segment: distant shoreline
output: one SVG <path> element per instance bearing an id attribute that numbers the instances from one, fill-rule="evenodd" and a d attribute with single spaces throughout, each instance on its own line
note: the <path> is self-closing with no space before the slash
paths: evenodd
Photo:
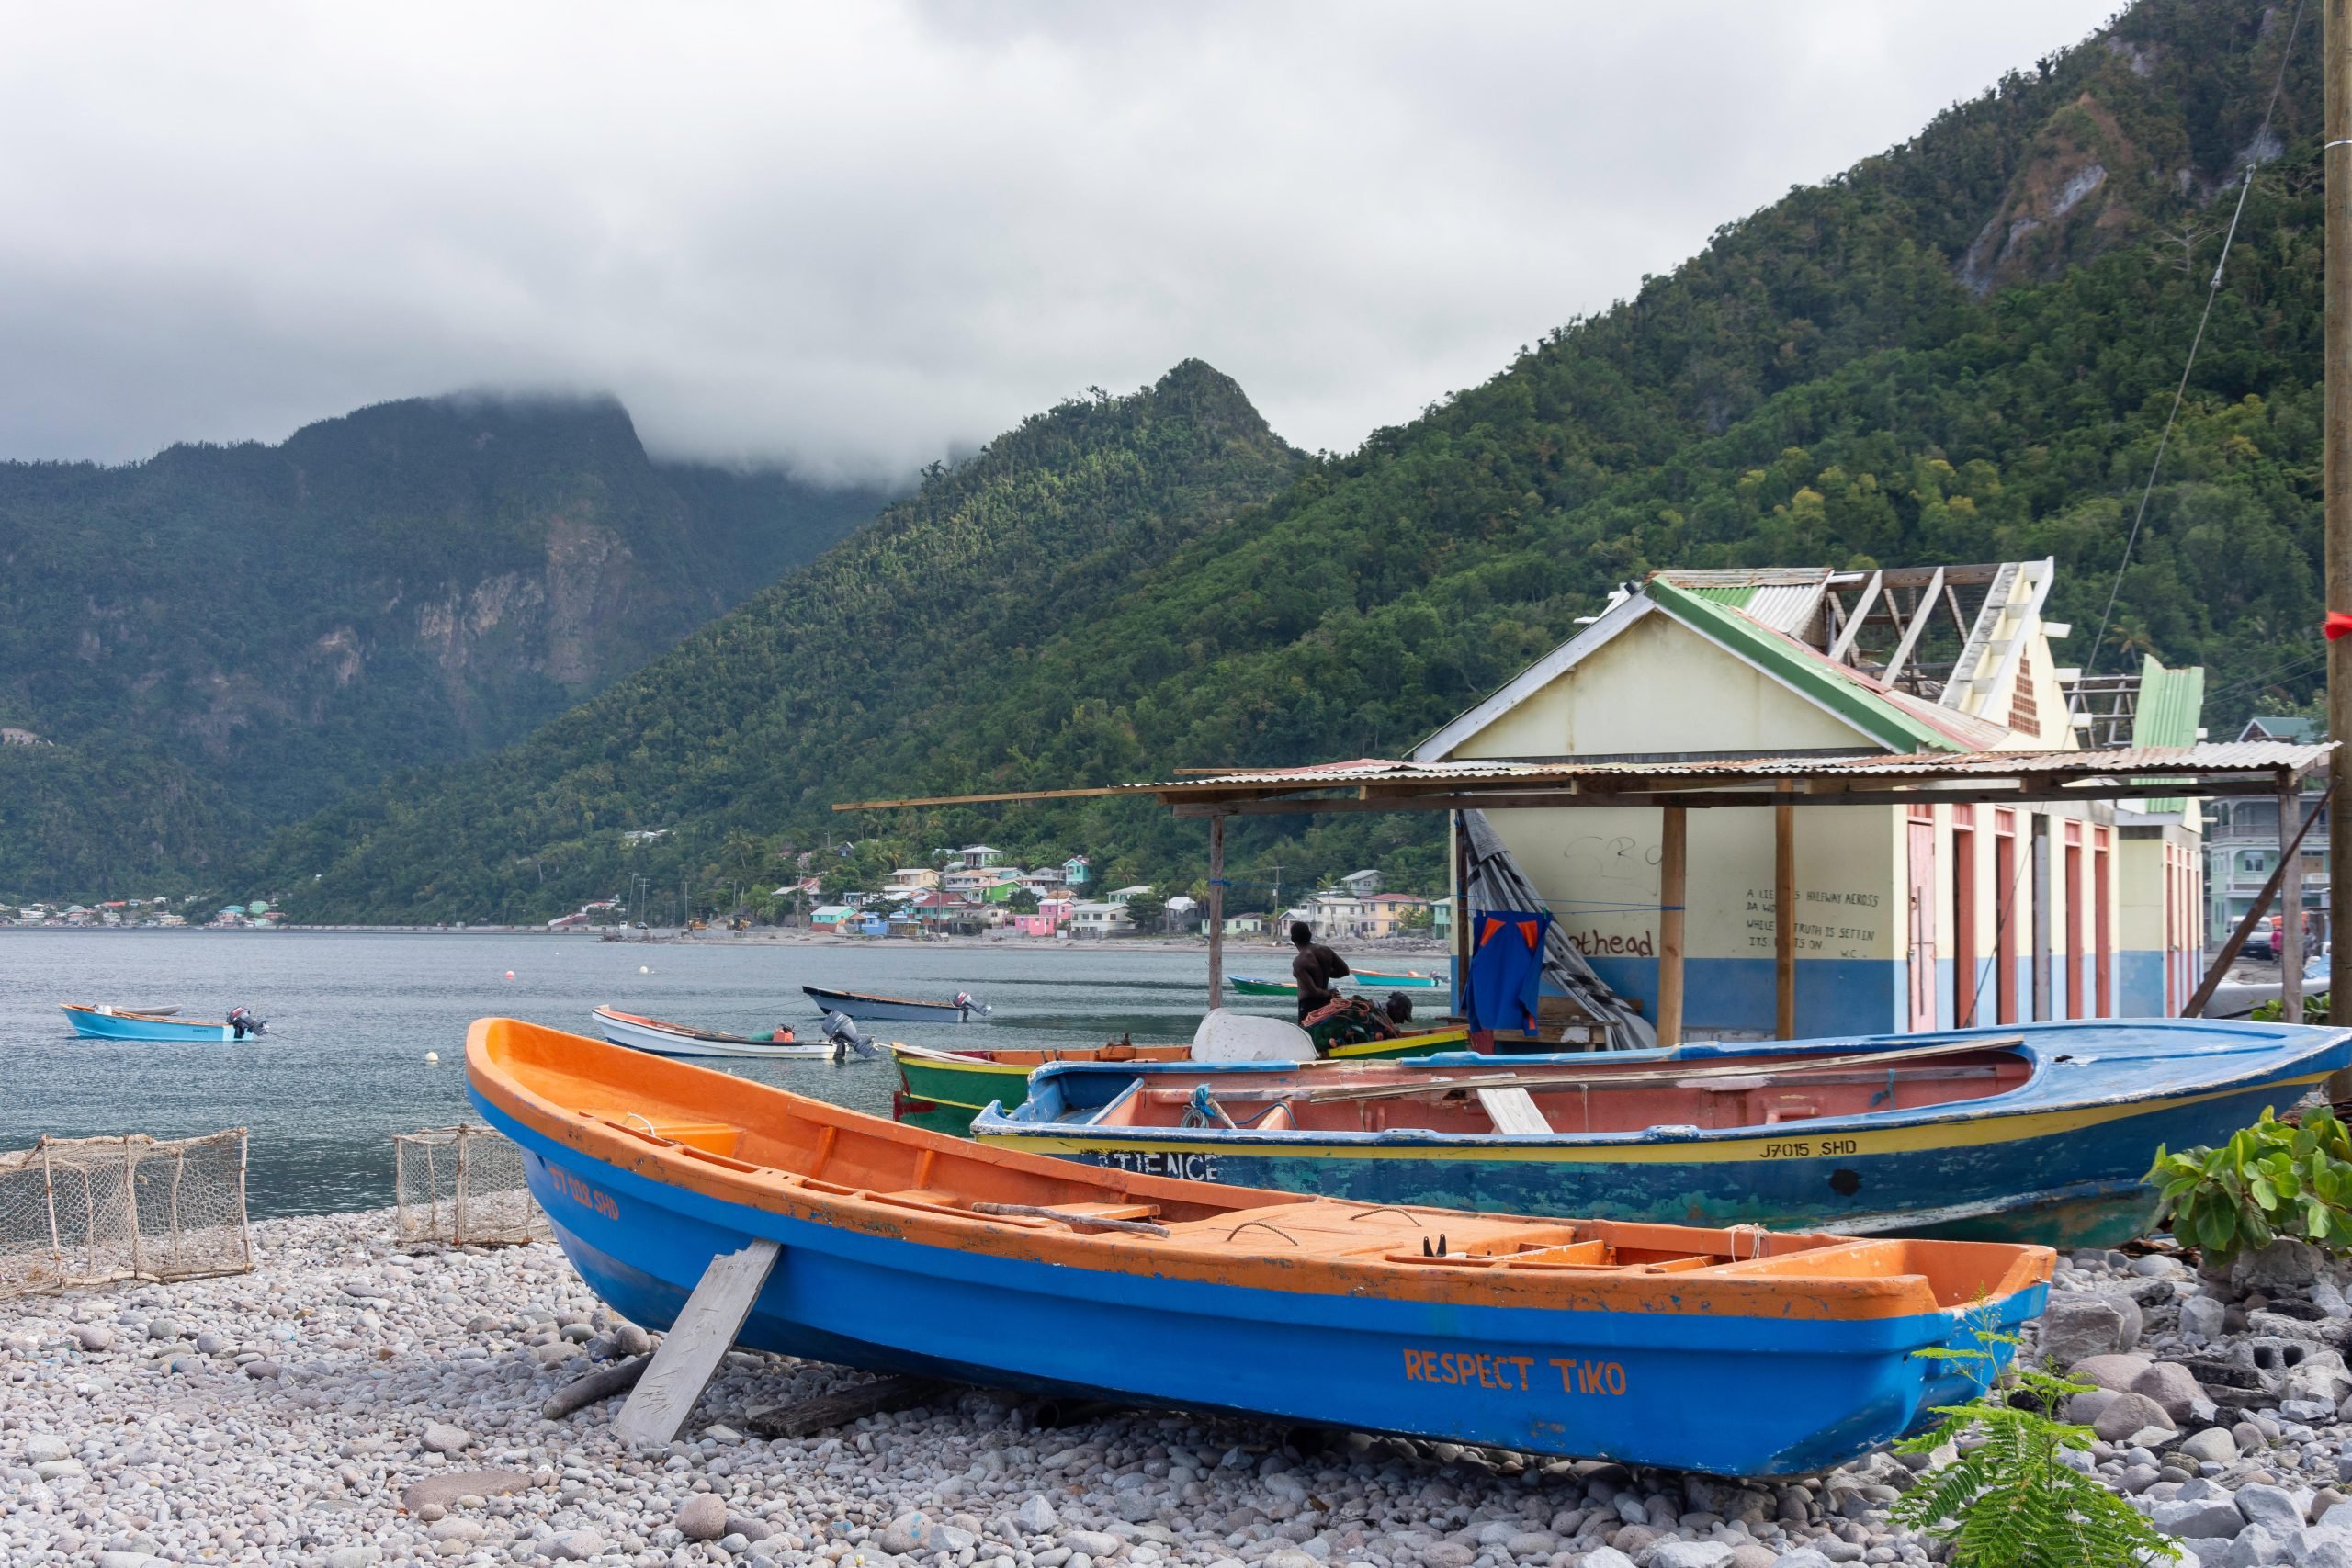
<path id="1" fill-rule="evenodd" d="M 657 930 L 643 936 L 634 934 L 612 945 L 689 945 L 708 947 L 738 943 L 786 944 L 838 948 L 999 948 L 1012 952 L 1112 953 L 1132 952 L 1172 952 L 1207 954 L 1205 937 L 1125 937 L 1088 940 L 1056 940 L 999 936 L 946 936 L 924 939 L 847 937 L 792 928 L 761 927 L 740 932 L 719 930 L 688 932 Z M 62 934 L 126 936 L 188 935 L 257 937 L 277 934 L 477 936 L 560 938 L 603 942 L 601 928 L 571 928 L 551 931 L 543 926 L 469 925 L 464 927 L 388 925 L 287 925 L 267 929 L 252 928 L 122 926 L 0 926 L 0 937 L 15 934 Z M 1388 939 L 1337 943 L 1351 951 L 1374 952 L 1400 958 L 1447 958 L 1448 949 L 1430 939 Z M 1259 954 L 1276 959 L 1291 951 L 1287 942 L 1237 936 L 1225 939 L 1227 954 Z"/>

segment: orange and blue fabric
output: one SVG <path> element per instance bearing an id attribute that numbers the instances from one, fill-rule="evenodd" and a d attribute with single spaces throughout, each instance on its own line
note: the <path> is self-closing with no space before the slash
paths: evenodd
<path id="1" fill-rule="evenodd" d="M 1464 998 L 1464 1013 L 1474 1029 L 1537 1030 L 1537 1001 L 1541 984 L 1545 938 L 1552 918 L 1548 913 L 1495 910 L 1476 915 L 1468 987 Z"/>

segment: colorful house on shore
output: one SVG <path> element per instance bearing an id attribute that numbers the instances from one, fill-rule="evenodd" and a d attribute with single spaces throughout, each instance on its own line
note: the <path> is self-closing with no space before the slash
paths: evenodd
<path id="1" fill-rule="evenodd" d="M 2041 619 L 2055 565 L 2049 560 L 1851 571 L 1815 568 L 1662 571 L 1417 750 L 1415 761 L 1620 761 L 1668 765 L 1745 758 L 2045 751 L 2109 744 L 2187 744 L 2194 740 L 2202 672 L 2158 666 L 2085 685 L 2051 650 L 2070 630 Z M 2196 802 L 2152 801 L 2140 810 L 2090 800 L 2000 808 L 1961 804 L 1806 807 L 1794 813 L 1797 1035 L 1907 1031 L 2051 1018 L 2177 1013 L 2195 986 L 2203 942 Z M 1652 807 L 1496 810 L 1488 819 L 1551 911 L 1609 984 L 1656 1015 L 1662 812 Z M 1767 1035 L 1775 1026 L 1773 812 L 1770 807 L 1699 809 L 1689 813 L 1685 1034 Z"/>

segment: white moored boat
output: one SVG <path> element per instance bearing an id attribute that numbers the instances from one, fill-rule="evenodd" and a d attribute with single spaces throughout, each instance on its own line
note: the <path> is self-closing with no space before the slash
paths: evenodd
<path id="1" fill-rule="evenodd" d="M 592 1011 L 605 1039 L 612 1043 L 673 1057 L 790 1058 L 822 1058 L 831 1055 L 834 1047 L 825 1040 L 776 1042 L 703 1030 L 599 1006 Z"/>

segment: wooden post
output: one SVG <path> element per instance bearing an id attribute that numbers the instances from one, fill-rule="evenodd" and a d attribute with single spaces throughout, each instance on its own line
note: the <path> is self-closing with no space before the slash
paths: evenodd
<path id="1" fill-rule="evenodd" d="M 1467 887 L 1469 870 L 1468 835 L 1461 811 L 1449 813 L 1453 840 L 1453 950 L 1452 993 L 1454 1015 L 1466 1016 L 1462 1003 L 1467 988 L 1473 948 Z"/>
<path id="2" fill-rule="evenodd" d="M 2278 853 L 2285 871 L 2279 902 L 2281 931 L 2276 953 L 2281 968 L 2282 1021 L 2299 1024 L 2302 1019 L 2302 984 L 2303 947 L 2301 935 L 2303 904 L 2299 828 L 2301 816 L 2299 780 L 2290 773 L 2281 773 L 2278 795 Z"/>
<path id="3" fill-rule="evenodd" d="M 1208 1010 L 1222 1006 L 1224 914 L 1224 844 L 1227 818 L 1222 814 L 1209 818 L 1208 883 Z"/>
<path id="4" fill-rule="evenodd" d="M 1795 1007 L 1795 889 L 1794 811 L 1792 801 L 1784 800 L 1774 807 L 1776 1037 L 1789 1040 L 1796 1037 Z M 1784 796 L 1792 793 L 1793 784 L 1784 780 L 1777 787 Z"/>
<path id="5" fill-rule="evenodd" d="M 2325 609 L 2352 610 L 2352 0 L 2324 0 L 2323 6 L 2324 150 L 2324 502 Z M 2333 793 L 2330 813 L 2330 1022 L 2340 1025 L 2352 1021 L 2352 944 L 2332 941 L 2337 912 L 2352 910 L 2352 751 L 2340 743 L 2352 742 L 2352 638 L 2327 642 L 2328 734 L 2341 744 L 2329 761 Z"/>
<path id="6" fill-rule="evenodd" d="M 1684 966 L 1687 836 L 1687 809 L 1677 805 L 1664 807 L 1660 868 L 1661 874 L 1657 1040 L 1661 1048 L 1680 1044 L 1684 1006 Z"/>

